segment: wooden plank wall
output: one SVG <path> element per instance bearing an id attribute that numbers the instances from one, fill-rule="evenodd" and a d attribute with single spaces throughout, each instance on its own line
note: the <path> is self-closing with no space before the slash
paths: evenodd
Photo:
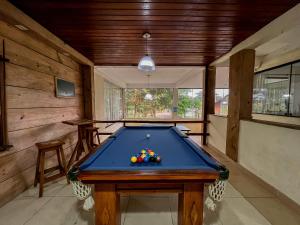
<path id="1" fill-rule="evenodd" d="M 73 148 L 77 140 L 76 127 L 69 126 L 61 123 L 64 120 L 77 119 L 83 117 L 82 77 L 81 66 L 70 58 L 60 53 L 45 43 L 41 42 L 22 31 L 1 21 L 0 22 L 0 41 L 5 39 L 6 57 L 11 61 L 6 66 L 6 83 L 8 126 L 8 142 L 14 146 L 9 150 L 4 152 L 0 152 L 0 206 L 12 199 L 27 188 L 33 183 L 35 163 L 36 163 L 37 150 L 35 146 L 36 142 L 59 138 L 65 141 L 64 149 L 67 156 Z M 76 87 L 76 96 L 73 98 L 55 98 L 55 77 L 59 77 L 74 82 Z M 47 167 L 57 161 L 52 155 L 48 155 Z"/>

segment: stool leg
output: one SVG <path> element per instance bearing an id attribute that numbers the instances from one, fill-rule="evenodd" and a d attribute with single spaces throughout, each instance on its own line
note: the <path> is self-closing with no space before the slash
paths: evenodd
<path id="1" fill-rule="evenodd" d="M 62 163 L 60 152 L 60 147 L 57 147 L 56 150 L 57 157 L 59 166 L 60 174 L 65 174 L 65 171 L 63 166 Z"/>
<path id="2" fill-rule="evenodd" d="M 87 140 L 88 150 L 89 152 L 92 151 L 93 147 L 93 132 L 91 131 L 87 131 Z"/>
<path id="3" fill-rule="evenodd" d="M 41 153 L 40 168 L 40 174 L 39 179 L 40 183 L 39 190 L 39 197 L 42 197 L 43 195 L 43 190 L 45 179 L 44 169 L 45 167 L 45 153 L 43 150 Z"/>
<path id="4" fill-rule="evenodd" d="M 34 183 L 34 187 L 36 187 L 39 180 L 40 174 L 40 151 L 38 148 L 38 154 L 37 156 L 36 169 Z"/>
<path id="5" fill-rule="evenodd" d="M 97 130 L 96 134 L 99 146 L 101 144 L 98 130 Z"/>
<path id="6" fill-rule="evenodd" d="M 62 147 L 60 147 L 60 150 L 62 161 L 63 166 L 64 170 L 67 180 L 68 184 L 70 184 L 70 182 L 67 175 L 67 170 L 65 158 L 64 152 Z"/>

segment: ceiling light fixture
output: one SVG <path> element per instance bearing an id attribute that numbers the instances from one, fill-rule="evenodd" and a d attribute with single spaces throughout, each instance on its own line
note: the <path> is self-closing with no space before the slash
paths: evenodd
<path id="1" fill-rule="evenodd" d="M 153 97 L 151 93 L 147 93 L 144 98 L 144 100 L 147 100 L 152 101 L 153 99 Z M 147 74 L 148 82 L 148 91 L 150 91 L 150 74 Z"/>
<path id="2" fill-rule="evenodd" d="M 141 58 L 138 65 L 138 69 L 145 72 L 150 72 L 155 71 L 155 65 L 154 61 L 150 55 L 149 57 L 148 50 L 148 40 L 151 36 L 150 33 L 144 33 L 142 37 L 146 40 L 146 55 Z"/>

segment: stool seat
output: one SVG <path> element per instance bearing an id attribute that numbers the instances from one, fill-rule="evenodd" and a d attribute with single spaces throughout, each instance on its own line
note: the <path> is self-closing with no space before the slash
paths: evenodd
<path id="1" fill-rule="evenodd" d="M 39 197 L 42 197 L 43 193 L 43 189 L 44 183 L 51 181 L 60 177 L 65 176 L 67 177 L 67 171 L 65 158 L 62 146 L 63 146 L 64 142 L 60 140 L 52 140 L 50 141 L 35 143 L 38 148 L 38 152 L 35 177 L 34 183 L 34 187 L 35 185 L 36 187 L 38 182 L 40 184 L 39 189 Z M 58 164 L 57 166 L 54 166 L 50 168 L 45 169 L 45 154 L 49 151 L 55 151 L 57 156 Z M 50 176 L 46 176 L 46 174 L 54 172 L 55 171 L 59 171 L 59 173 Z M 69 183 L 68 177 L 67 179 L 68 183 Z"/>
<path id="2" fill-rule="evenodd" d="M 93 131 L 98 131 L 99 128 L 97 127 L 87 127 L 86 130 Z"/>
<path id="3" fill-rule="evenodd" d="M 40 151 L 41 150 L 44 149 L 57 147 L 62 145 L 65 144 L 63 141 L 57 140 L 50 140 L 52 141 L 48 141 L 36 143 L 36 145 Z"/>

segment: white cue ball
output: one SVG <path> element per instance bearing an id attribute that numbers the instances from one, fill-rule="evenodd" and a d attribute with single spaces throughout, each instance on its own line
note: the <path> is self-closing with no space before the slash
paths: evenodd
<path id="1" fill-rule="evenodd" d="M 147 138 L 151 138 L 149 137 L 152 135 L 148 134 L 146 136 Z"/>

